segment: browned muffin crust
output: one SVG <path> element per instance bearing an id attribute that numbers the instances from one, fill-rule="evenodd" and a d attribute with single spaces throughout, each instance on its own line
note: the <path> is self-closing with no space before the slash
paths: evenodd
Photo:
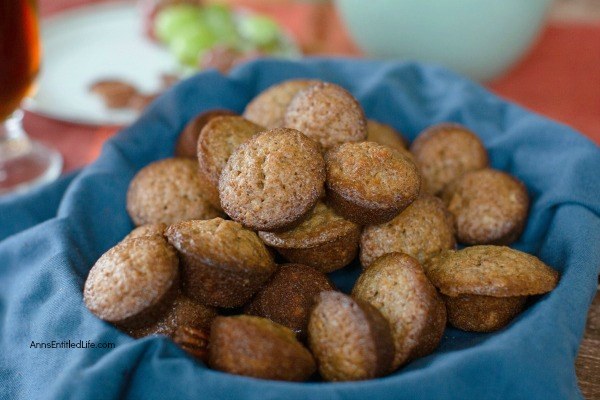
<path id="1" fill-rule="evenodd" d="M 150 164 L 139 171 L 130 183 L 127 194 L 127 210 L 135 225 L 139 226 L 154 223 L 172 224 L 183 220 L 196 219 L 208 219 L 222 215 L 204 197 L 205 188 L 198 177 L 197 168 L 197 163 L 193 160 L 181 158 L 171 158 L 158 161 Z"/>
<path id="2" fill-rule="evenodd" d="M 369 302 L 383 314 L 390 324 L 395 347 L 395 355 L 393 365 L 394 370 L 409 360 L 424 356 L 432 352 L 440 342 L 446 323 L 446 307 L 434 287 L 425 275 L 421 266 L 414 258 L 402 253 L 389 253 L 375 260 L 368 269 L 360 275 L 352 291 L 353 297 Z"/>
<path id="3" fill-rule="evenodd" d="M 188 123 L 178 137 L 175 147 L 175 156 L 180 157 L 196 159 L 197 155 L 197 146 L 198 138 L 203 127 L 212 119 L 219 116 L 236 115 L 234 112 L 224 109 L 214 109 L 200 113 Z"/>
<path id="4" fill-rule="evenodd" d="M 525 296 L 503 297 L 498 297 L 474 295 L 461 295 L 454 297 L 442 295 L 447 307 L 448 320 L 451 325 L 457 328 L 465 331 L 486 332 L 490 332 L 498 330 L 504 327 L 518 314 L 523 310 L 527 297 Z"/>
<path id="5" fill-rule="evenodd" d="M 254 230 L 273 231 L 288 229 L 299 223 L 302 218 L 312 209 L 324 192 L 325 170 L 324 161 L 316 143 L 309 139 L 300 132 L 292 129 L 278 128 L 258 134 L 237 148 L 228 161 L 220 176 L 219 189 L 221 204 L 226 213 L 234 220 Z"/>
<path id="6" fill-rule="evenodd" d="M 222 116 L 211 119 L 203 128 L 198 138 L 197 145 L 197 154 L 200 178 L 206 182 L 206 197 L 214 207 L 221 209 L 218 188 L 219 180 L 221 173 L 233 151 L 240 145 L 265 128 L 238 116 Z"/>
<path id="7" fill-rule="evenodd" d="M 243 116 L 247 119 L 272 130 L 272 128 L 284 127 L 284 119 L 285 113 L 289 104 L 293 98 L 298 92 L 307 88 L 320 82 L 316 80 L 296 79 L 298 80 L 288 80 L 270 87 L 258 95 L 249 103 L 244 111 Z"/>
<path id="8" fill-rule="evenodd" d="M 244 305 L 256 293 L 275 271 L 276 267 L 269 252 L 255 233 L 244 228 L 236 222 L 216 218 L 211 220 L 202 221 L 198 220 L 184 221 L 170 226 L 165 233 L 170 243 L 178 250 L 182 268 L 183 289 L 187 295 L 205 305 L 230 308 Z"/>
<path id="9" fill-rule="evenodd" d="M 356 99 L 345 89 L 335 84 L 322 82 L 299 92 L 292 100 L 287 109 L 284 120 L 284 126 L 298 130 L 317 142 L 326 150 L 346 142 L 357 142 L 365 140 L 367 135 L 367 125 L 363 109 Z"/>
<path id="10" fill-rule="evenodd" d="M 302 263 L 318 269 L 323 272 L 331 272 L 347 265 L 354 259 L 357 253 L 360 228 L 357 224 L 346 220 L 337 214 L 334 210 L 320 201 L 301 223 L 291 230 L 279 232 L 259 232 L 259 237 L 269 246 L 274 248 L 289 261 L 295 263 Z"/>
<path id="11" fill-rule="evenodd" d="M 120 243 L 102 255 L 91 269 L 84 286 L 83 296 L 85 304 L 90 311 L 103 320 L 125 327 L 139 327 L 148 325 L 158 320 L 171 305 L 178 293 L 178 261 L 176 252 L 162 236 L 155 235 L 127 240 Z"/>
<path id="12" fill-rule="evenodd" d="M 309 378 L 316 370 L 316 365 L 311 354 L 296 338 L 293 332 L 287 328 L 264 318 L 242 315 L 230 317 L 217 317 L 213 323 L 210 336 L 209 355 L 209 364 L 212 368 L 234 374 L 266 379 L 289 381 L 303 381 Z"/>
<path id="13" fill-rule="evenodd" d="M 415 258 L 421 263 L 426 261 L 445 250 L 454 249 L 456 245 L 454 234 L 453 219 L 441 200 L 431 195 L 424 193 L 396 217 L 392 220 L 383 224 L 366 226 L 363 230 L 360 241 L 360 262 L 365 269 L 377 258 L 386 253 L 397 252 L 405 253 Z"/>
<path id="14" fill-rule="evenodd" d="M 518 239 L 522 232 L 526 222 L 529 206 L 529 199 L 525 185 L 515 178 L 503 172 L 491 169 L 484 169 L 467 173 L 448 186 L 443 197 L 450 211 L 454 216 L 458 241 L 467 244 L 509 244 Z"/>
<path id="15" fill-rule="evenodd" d="M 430 127 L 422 132 L 411 145 L 410 150 L 413 154 L 417 165 L 423 177 L 424 185 L 423 189 L 432 194 L 439 195 L 446 186 L 466 172 L 482 169 L 488 167 L 488 157 L 487 152 L 481 141 L 476 134 L 459 124 L 444 123 Z"/>
<path id="16" fill-rule="evenodd" d="M 420 189 L 421 179 L 415 164 L 408 158 L 388 147 L 372 142 L 361 142 L 359 143 L 347 143 L 331 150 L 325 156 L 327 172 L 326 186 L 329 203 L 344 217 L 354 222 L 362 225 L 383 223 L 392 219 L 417 198 Z"/>
<path id="17" fill-rule="evenodd" d="M 268 283 L 256 294 L 252 301 L 245 309 L 246 314 L 264 317 L 289 328 L 300 337 L 305 337 L 308 319 L 316 295 L 325 290 L 333 290 L 334 286 L 324 273 L 305 265 L 297 264 L 283 264 Z"/>
<path id="18" fill-rule="evenodd" d="M 405 137 L 391 126 L 368 118 L 367 123 L 367 135 L 366 140 L 388 146 L 400 152 L 406 152 L 408 142 Z"/>
<path id="19" fill-rule="evenodd" d="M 127 240 L 141 237 L 157 235 L 159 236 L 163 236 L 166 229 L 167 225 L 163 223 L 155 223 L 153 224 L 148 224 L 137 227 L 131 231 L 128 235 L 123 238 L 123 241 Z"/>
<path id="20" fill-rule="evenodd" d="M 188 327 L 205 331 L 209 330 L 212 322 L 217 315 L 217 310 L 212 307 L 206 306 L 182 294 L 180 294 L 175 300 L 170 308 L 159 320 L 152 324 L 136 329 L 127 329 L 126 332 L 134 338 L 139 338 L 151 335 L 165 335 L 174 338 L 177 329 L 181 327 Z"/>
<path id="21" fill-rule="evenodd" d="M 342 293 L 333 291 L 324 291 L 318 296 L 315 306 L 310 316 L 309 329 L 309 346 L 317 362 L 320 374 L 326 381 L 346 381 L 371 379 L 390 373 L 394 356 L 394 344 L 389 323 L 377 309 L 370 304 L 361 300 L 352 298 Z"/>
<path id="22" fill-rule="evenodd" d="M 551 291 L 558 284 L 559 274 L 536 257 L 504 246 L 483 245 L 470 247 L 457 251 L 445 251 L 425 264 L 425 269 L 428 277 L 441 293 L 453 297 L 466 294 L 481 295 L 499 297 L 509 297 L 541 294 Z"/>

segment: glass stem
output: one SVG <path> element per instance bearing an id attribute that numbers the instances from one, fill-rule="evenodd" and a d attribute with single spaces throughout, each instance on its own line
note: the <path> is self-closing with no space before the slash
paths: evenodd
<path id="1" fill-rule="evenodd" d="M 19 157 L 31 150 L 31 143 L 22 125 L 23 113 L 21 110 L 17 110 L 4 121 L 0 125 L 0 162 L 4 162 L 14 158 Z"/>

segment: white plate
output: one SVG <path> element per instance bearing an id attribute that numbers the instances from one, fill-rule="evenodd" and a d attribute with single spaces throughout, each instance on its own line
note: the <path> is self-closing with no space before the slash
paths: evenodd
<path id="1" fill-rule="evenodd" d="M 110 110 L 105 107 L 99 97 L 88 91 L 89 86 L 100 79 L 109 78 L 117 78 L 130 82 L 143 91 L 152 92 L 160 87 L 160 77 L 162 73 L 172 73 L 179 70 L 176 59 L 165 50 L 145 37 L 142 28 L 142 17 L 134 3 L 129 1 L 87 6 L 63 13 L 42 22 L 42 38 L 44 51 L 42 69 L 38 82 L 40 88 L 34 98 L 28 100 L 25 105 L 28 110 L 62 120 L 79 123 L 106 125 L 125 125 L 133 122 L 138 114 L 132 111 Z"/>

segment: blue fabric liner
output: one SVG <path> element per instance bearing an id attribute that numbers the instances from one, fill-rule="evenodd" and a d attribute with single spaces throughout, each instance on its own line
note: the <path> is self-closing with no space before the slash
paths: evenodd
<path id="1" fill-rule="evenodd" d="M 502 100 L 470 81 L 441 68 L 408 63 L 317 59 L 298 62 L 263 60 L 241 66 L 227 78 L 213 71 L 197 75 L 168 91 L 134 124 L 107 142 L 98 160 L 78 174 L 33 193 L 0 201 L 0 276 L 0 399 L 108 399 L 126 397 L 137 399 L 366 399 L 434 399 L 445 398 L 468 399 L 555 399 L 580 398 L 573 365 L 586 320 L 586 314 L 597 285 L 600 260 L 600 148 L 570 128 L 548 120 Z M 153 161 L 171 156 L 177 134 L 197 112 L 216 107 L 241 111 L 252 97 L 273 83 L 298 76 L 334 81 L 350 90 L 361 102 L 368 116 L 393 125 L 412 140 L 424 127 L 447 120 L 464 124 L 478 133 L 489 150 L 493 167 L 507 171 L 525 182 L 533 201 L 525 233 L 513 247 L 535 254 L 562 273 L 560 284 L 551 294 L 532 299 L 527 309 L 505 329 L 491 334 L 471 334 L 448 328 L 436 353 L 415 361 L 390 376 L 370 381 L 343 383 L 293 383 L 259 380 L 212 371 L 195 361 L 166 338 L 157 336 L 134 340 L 91 314 L 82 303 L 82 289 L 87 273 L 98 257 L 133 229 L 125 208 L 125 196 L 129 181 L 139 169 Z M 33 349 L 29 343 L 55 341 L 114 342 L 115 349 Z M 349 290 L 359 271 L 355 266 L 333 274 L 334 281 L 344 290 Z"/>

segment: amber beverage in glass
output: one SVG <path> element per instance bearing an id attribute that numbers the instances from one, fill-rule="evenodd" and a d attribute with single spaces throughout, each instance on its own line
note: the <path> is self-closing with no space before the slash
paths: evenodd
<path id="1" fill-rule="evenodd" d="M 20 108 L 21 102 L 34 91 L 36 77 L 41 65 L 41 45 L 36 2 L 32 0 L 0 0 L 0 194 L 22 190 L 54 179 L 60 174 L 62 159 L 57 152 L 29 139 L 22 127 L 21 121 L 23 114 Z"/>

